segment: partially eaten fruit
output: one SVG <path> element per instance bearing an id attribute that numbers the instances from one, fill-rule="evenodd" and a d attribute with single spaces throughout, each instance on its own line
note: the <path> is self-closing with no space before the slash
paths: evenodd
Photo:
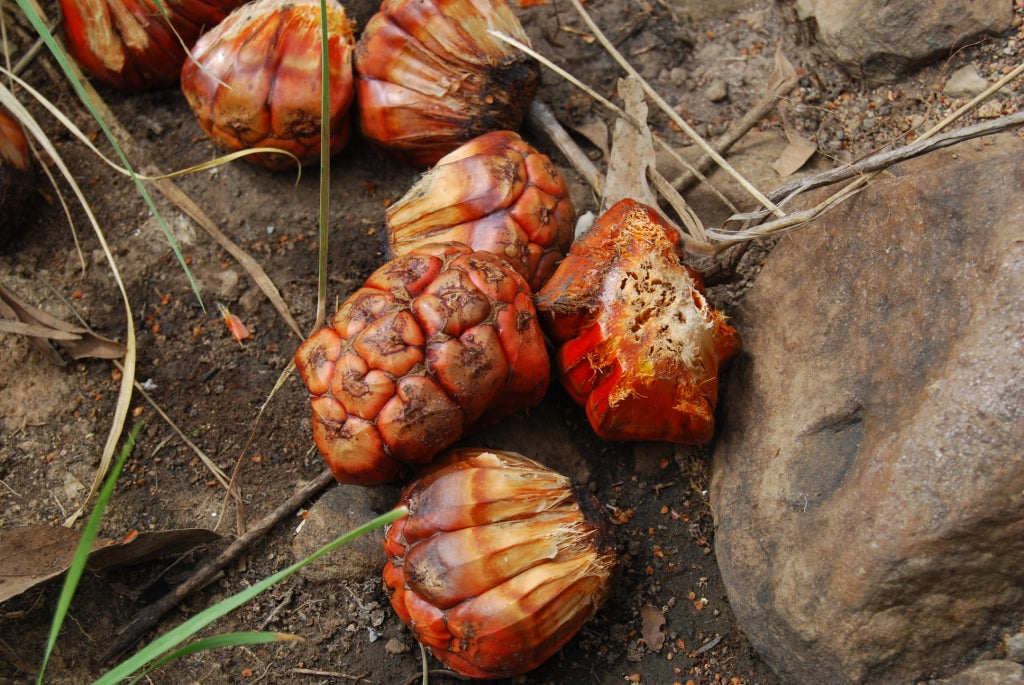
<path id="1" fill-rule="evenodd" d="M 568 255 L 536 297 L 537 309 L 548 334 L 559 346 L 555 361 L 563 384 L 573 398 L 585 408 L 588 419 L 599 436 L 612 440 L 657 440 L 703 445 L 713 438 L 719 367 L 737 354 L 741 347 L 740 337 L 723 315 L 708 305 L 699 273 L 681 263 L 680 235 L 653 209 L 629 199 L 618 202 L 595 222 L 589 231 L 575 241 Z"/>

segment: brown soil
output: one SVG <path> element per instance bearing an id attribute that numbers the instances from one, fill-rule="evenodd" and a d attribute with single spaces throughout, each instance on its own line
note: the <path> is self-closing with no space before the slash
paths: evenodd
<path id="1" fill-rule="evenodd" d="M 125 282 L 138 335 L 137 377 L 160 408 L 228 473 L 237 467 L 243 507 L 228 502 L 208 469 L 137 392 L 128 421 L 144 425 L 103 522 L 102 536 L 119 540 L 132 532 L 209 527 L 228 538 L 264 515 L 324 468 L 312 446 L 306 393 L 294 374 L 266 401 L 300 341 L 237 263 L 179 210 L 157 194 L 156 203 L 175 235 L 201 288 L 204 310 L 137 190 L 54 124 L 51 129 L 95 210 Z M 732 615 L 716 565 L 712 513 L 707 499 L 708 449 L 603 442 L 591 433 L 582 411 L 554 386 L 529 430 L 562 432 L 587 461 L 591 489 L 612 519 L 625 570 L 608 603 L 567 647 L 517 683 L 778 683 L 748 643 Z M 778 45 L 801 73 L 801 83 L 786 103 L 739 147 L 737 159 L 765 191 L 781 182 L 767 166 L 783 147 L 783 126 L 815 139 L 825 154 L 846 160 L 927 121 L 937 121 L 954 103 L 937 90 L 952 71 L 971 62 L 987 77 L 1019 59 L 1016 33 L 961 51 L 894 84 L 878 86 L 851 79 L 819 53 L 787 3 L 772 3 L 711 18 L 692 19 L 680 3 L 610 1 L 591 3 L 595 19 L 646 78 L 708 137 L 719 135 L 761 95 Z M 303 641 L 198 654 L 161 668 L 151 676 L 153 682 L 401 683 L 420 677 L 420 650 L 390 608 L 377 576 L 343 586 L 292 578 L 215 624 L 212 633 L 261 628 L 297 634 Z M 0 524 L 4 528 L 43 523 L 59 525 L 83 502 L 109 429 L 120 373 L 110 361 L 85 359 L 56 366 L 18 336 L 0 334 Z M 316 296 L 318 181 L 316 169 L 307 169 L 300 179 L 237 162 L 174 181 L 271 277 L 304 331 L 313 325 Z M 124 341 L 125 312 L 109 268 L 81 210 L 71 209 L 79 246 L 52 189 L 41 180 L 21 234 L 0 256 L 3 285 L 62 319 L 75 320 L 71 307 L 97 332 Z M 110 666 L 98 660 L 116 630 L 224 545 L 218 542 L 175 557 L 85 575 L 48 671 L 47 682 L 88 683 Z M 421 173 L 383 158 L 357 139 L 334 161 L 331 182 L 330 299 L 341 300 L 383 261 L 380 225 L 384 207 L 404 194 Z M 134 163 L 143 171 L 185 169 L 215 156 L 180 95 L 174 88 L 133 96 L 101 91 L 134 142 Z M 619 70 L 597 44 L 586 41 L 584 25 L 564 2 L 518 9 L 536 48 L 611 98 Z M 60 583 L 36 586 L 0 606 L 0 683 L 31 681 L 38 667 Z M 298 518 L 279 525 L 212 583 L 183 601 L 147 639 L 289 564 Z M 570 126 L 610 117 L 598 104 L 546 71 L 540 96 Z M 44 55 L 23 73 L 90 135 L 103 136 Z M 710 290 L 711 299 L 728 314 L 734 311 L 765 253 L 765 245 L 749 251 L 737 277 Z M 579 211 L 595 210 L 594 196 L 548 141 L 527 130 L 529 140 L 552 156 L 569 179 Z M 665 643 L 653 651 L 642 634 L 647 605 L 664 614 Z M 240 344 L 231 337 L 214 305 L 223 302 L 251 328 L 254 337 Z M 690 198 L 709 225 L 729 214 L 697 190 Z M 651 126 L 682 147 L 685 139 L 657 112 Z M 724 82 L 728 97 L 712 102 L 706 89 Z M 998 100 L 1003 111 L 1019 108 L 1019 95 Z M 432 683 L 455 682 L 450 676 L 434 674 Z"/>

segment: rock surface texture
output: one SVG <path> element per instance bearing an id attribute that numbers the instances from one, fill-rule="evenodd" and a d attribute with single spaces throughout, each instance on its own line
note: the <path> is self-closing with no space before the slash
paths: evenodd
<path id="1" fill-rule="evenodd" d="M 960 145 L 890 169 L 867 189 L 810 226 L 780 241 L 734 320 L 746 343 L 723 386 L 721 430 L 714 457 L 710 494 L 717 525 L 717 553 L 730 602 L 752 644 L 786 683 L 894 683 L 948 676 L 997 645 L 1002 635 L 1018 631 L 1024 618 L 1024 218 L 1024 143 L 1014 136 Z"/>
<path id="2" fill-rule="evenodd" d="M 910 69 L 940 55 L 948 55 L 956 49 L 985 35 L 1002 33 L 1010 28 L 1012 20 L 1012 3 L 1005 0 L 951 0 L 947 2 L 921 2 L 913 0 L 796 0 L 797 16 L 803 20 L 814 18 L 817 28 L 817 39 L 825 50 L 851 73 L 874 81 L 891 82 Z"/>

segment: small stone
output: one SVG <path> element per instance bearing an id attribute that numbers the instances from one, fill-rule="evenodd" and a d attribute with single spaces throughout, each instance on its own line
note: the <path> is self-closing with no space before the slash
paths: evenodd
<path id="1" fill-rule="evenodd" d="M 714 79 L 708 83 L 704 91 L 704 94 L 707 99 L 712 102 L 719 102 L 726 99 L 728 96 L 728 88 L 725 82 L 720 79 Z"/>
<path id="2" fill-rule="evenodd" d="M 943 92 L 953 97 L 970 96 L 976 95 L 988 87 L 989 83 L 985 78 L 981 76 L 973 65 L 967 65 L 952 73 L 943 88 Z"/>
<path id="3" fill-rule="evenodd" d="M 247 314 L 253 314 L 258 310 L 260 305 L 265 298 L 264 293 L 257 287 L 253 287 L 248 290 L 239 297 L 238 303 L 242 310 Z"/>
<path id="4" fill-rule="evenodd" d="M 884 2 L 851 2 L 847 0 L 797 0 L 794 6 L 801 21 L 814 17 L 817 41 L 839 64 L 860 78 L 890 83 L 918 65 L 940 55 L 950 54 L 958 47 L 978 40 L 987 35 L 999 35 L 1009 28 L 1013 19 L 1013 4 L 1004 0 L 949 0 L 945 2 L 922 3 L 915 0 L 888 0 Z"/>
<path id="5" fill-rule="evenodd" d="M 389 654 L 396 655 L 405 653 L 410 651 L 409 645 L 397 638 L 390 638 L 385 644 L 384 650 Z"/>
<path id="6" fill-rule="evenodd" d="M 225 269 L 218 274 L 218 279 L 219 283 L 218 294 L 222 300 L 235 301 L 241 292 L 242 287 L 240 274 L 236 271 L 232 269 Z"/>
<path id="7" fill-rule="evenodd" d="M 1001 117 L 1003 113 L 1002 104 L 996 100 L 989 100 L 980 104 L 976 111 L 978 117 L 984 119 L 993 119 Z"/>

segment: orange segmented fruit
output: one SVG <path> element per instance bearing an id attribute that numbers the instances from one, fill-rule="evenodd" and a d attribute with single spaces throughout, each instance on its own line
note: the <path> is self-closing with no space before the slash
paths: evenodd
<path id="1" fill-rule="evenodd" d="M 448 451 L 419 478 L 405 488 L 401 501 L 410 512 L 387 530 L 384 543 L 389 559 L 382 576 L 396 612 L 438 659 L 465 676 L 491 679 L 512 677 L 534 669 L 568 642 L 608 597 L 617 560 L 610 538 L 589 494 L 566 477 L 537 462 L 511 452 L 470 448 Z"/>

